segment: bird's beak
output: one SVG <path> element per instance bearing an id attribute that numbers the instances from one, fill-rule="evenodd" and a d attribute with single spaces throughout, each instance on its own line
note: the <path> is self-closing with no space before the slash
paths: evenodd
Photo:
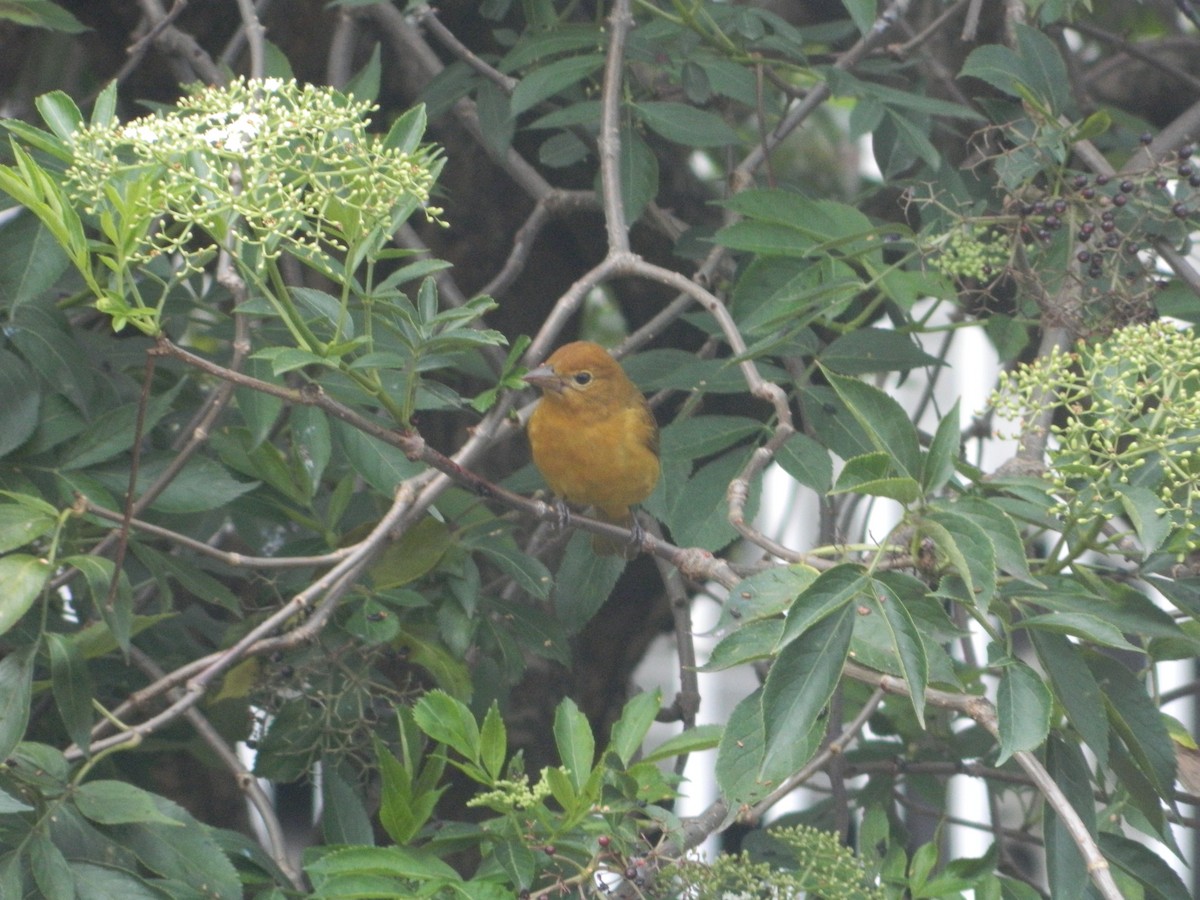
<path id="1" fill-rule="evenodd" d="M 544 391 L 552 391 L 559 394 L 565 389 L 563 380 L 550 366 L 542 365 L 528 371 L 522 378 L 525 382 Z"/>

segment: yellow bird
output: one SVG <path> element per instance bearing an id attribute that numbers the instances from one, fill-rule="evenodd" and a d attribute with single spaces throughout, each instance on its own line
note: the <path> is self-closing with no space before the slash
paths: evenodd
<path id="1" fill-rule="evenodd" d="M 533 460 L 553 493 L 566 502 L 594 508 L 599 519 L 633 529 L 636 540 L 641 531 L 630 508 L 644 500 L 653 490 L 660 476 L 658 427 L 645 398 L 606 349 L 593 342 L 581 341 L 560 346 L 542 365 L 526 373 L 524 380 L 542 391 L 542 397 L 528 422 L 528 433 Z M 632 557 L 636 552 L 635 540 L 628 545 L 595 536 L 592 545 L 598 554 Z"/>

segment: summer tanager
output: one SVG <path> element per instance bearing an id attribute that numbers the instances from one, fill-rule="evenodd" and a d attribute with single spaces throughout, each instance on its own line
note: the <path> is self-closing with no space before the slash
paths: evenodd
<path id="1" fill-rule="evenodd" d="M 631 508 L 649 496 L 660 476 L 658 427 L 644 397 L 611 355 L 598 344 L 581 340 L 560 347 L 540 366 L 528 372 L 523 379 L 542 390 L 542 396 L 528 423 L 528 433 L 534 462 L 552 491 L 564 502 L 593 507 L 599 519 L 633 529 L 634 538 L 629 545 L 594 535 L 592 544 L 597 553 L 632 557 L 641 532 Z"/>

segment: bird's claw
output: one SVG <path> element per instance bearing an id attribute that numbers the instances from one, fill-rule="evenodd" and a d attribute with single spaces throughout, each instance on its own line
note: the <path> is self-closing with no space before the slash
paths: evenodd
<path id="1" fill-rule="evenodd" d="M 562 532 L 568 527 L 570 520 L 570 511 L 565 501 L 561 498 L 555 498 L 554 506 L 556 517 L 556 526 L 558 531 Z"/>
<path id="2" fill-rule="evenodd" d="M 640 549 L 646 534 L 645 530 L 635 512 L 631 517 L 632 521 L 630 528 L 630 535 L 628 539 L 628 544 L 631 549 L 635 550 Z"/>

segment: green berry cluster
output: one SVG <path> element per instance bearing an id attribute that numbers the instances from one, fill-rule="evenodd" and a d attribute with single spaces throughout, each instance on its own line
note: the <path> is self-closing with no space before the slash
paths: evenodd
<path id="1" fill-rule="evenodd" d="M 947 276 L 958 279 L 970 279 L 983 283 L 990 282 L 1007 268 L 1009 257 L 1008 243 L 994 229 L 965 221 L 944 235 L 937 252 L 932 259 L 932 265 Z"/>
<path id="2" fill-rule="evenodd" d="M 678 867 L 678 878 L 684 888 L 680 895 L 703 900 L 724 900 L 728 898 L 790 898 L 794 897 L 833 898 L 840 900 L 881 900 L 886 895 L 882 889 L 869 883 L 862 861 L 833 833 L 806 826 L 770 828 L 763 842 L 772 862 L 755 859 L 755 854 L 722 855 L 708 865 L 689 861 Z"/>
<path id="3" fill-rule="evenodd" d="M 1055 352 L 1009 374 L 995 398 L 996 411 L 1007 418 L 1034 417 L 1053 407 L 1059 414 L 1051 428 L 1048 477 L 1057 501 L 1055 512 L 1085 532 L 1117 517 L 1131 519 L 1143 540 L 1155 536 L 1144 550 L 1148 553 L 1165 546 L 1177 553 L 1200 547 L 1200 358 L 1200 341 L 1192 330 L 1160 322 L 1133 325 L 1114 331 L 1107 339 L 1090 344 L 1081 341 L 1074 352 Z"/>

